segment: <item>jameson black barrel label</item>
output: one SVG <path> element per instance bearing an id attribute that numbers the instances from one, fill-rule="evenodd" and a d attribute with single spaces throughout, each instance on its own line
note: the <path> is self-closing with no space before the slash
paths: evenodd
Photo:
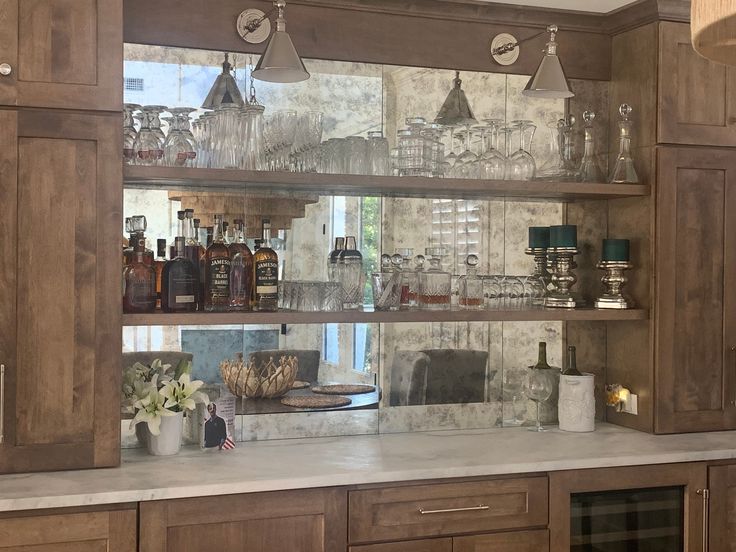
<path id="1" fill-rule="evenodd" d="M 271 296 L 278 297 L 278 261 L 265 260 L 256 263 L 255 272 L 255 289 L 257 296 L 263 297 L 267 297 Z"/>
<path id="2" fill-rule="evenodd" d="M 231 264 L 230 258 L 216 258 L 211 260 L 208 268 L 209 272 L 209 288 L 208 292 L 211 299 L 225 299 L 229 298 L 229 287 Z"/>

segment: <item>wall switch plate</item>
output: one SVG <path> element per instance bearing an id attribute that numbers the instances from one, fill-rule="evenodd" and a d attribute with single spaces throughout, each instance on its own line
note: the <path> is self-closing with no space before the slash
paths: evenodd
<path id="1" fill-rule="evenodd" d="M 627 400 L 621 403 L 621 411 L 634 415 L 638 415 L 638 396 L 632 393 L 628 395 Z"/>

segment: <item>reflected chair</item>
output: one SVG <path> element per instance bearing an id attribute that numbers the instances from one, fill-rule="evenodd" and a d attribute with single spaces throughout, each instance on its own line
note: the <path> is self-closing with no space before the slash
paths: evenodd
<path id="1" fill-rule="evenodd" d="M 425 400 L 427 381 L 427 374 L 430 360 L 427 354 L 416 351 L 400 351 L 396 350 L 390 370 L 389 406 L 400 406 L 421 405 L 425 404 Z"/>
<path id="2" fill-rule="evenodd" d="M 429 362 L 426 385 L 425 404 L 445 404 L 478 403 L 485 402 L 486 392 L 486 383 L 488 379 L 487 363 L 489 354 L 485 351 L 454 349 L 430 349 L 420 351 L 428 356 Z"/>

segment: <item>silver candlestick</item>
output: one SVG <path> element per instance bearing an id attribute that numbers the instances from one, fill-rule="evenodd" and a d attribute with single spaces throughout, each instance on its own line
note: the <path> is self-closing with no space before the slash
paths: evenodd
<path id="1" fill-rule="evenodd" d="M 551 281 L 551 275 L 548 269 L 548 261 L 547 248 L 527 248 L 524 253 L 534 257 L 535 269 L 531 276 L 540 278 L 543 282 L 545 286 L 545 289 L 549 289 Z"/>
<path id="2" fill-rule="evenodd" d="M 622 289 L 628 280 L 624 272 L 634 267 L 630 261 L 601 261 L 596 266 L 600 269 L 605 271 L 604 275 L 601 279 L 605 289 L 604 294 L 595 301 L 595 308 L 600 309 L 627 309 L 633 307 L 633 301 L 622 293 Z"/>
<path id="3" fill-rule="evenodd" d="M 575 265 L 572 257 L 580 252 L 576 247 L 555 247 L 547 251 L 555 256 L 555 267 L 551 277 L 551 282 L 554 289 L 544 300 L 544 307 L 565 308 L 574 308 L 581 305 L 582 302 L 573 295 L 571 291 L 572 286 L 577 282 L 577 278 L 572 271 Z"/>

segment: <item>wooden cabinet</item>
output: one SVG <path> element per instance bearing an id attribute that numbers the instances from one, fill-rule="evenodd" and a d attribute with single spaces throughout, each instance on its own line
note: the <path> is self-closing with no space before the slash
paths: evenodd
<path id="1" fill-rule="evenodd" d="M 736 464 L 711 466 L 708 471 L 708 486 L 710 494 L 709 503 L 709 552 L 736 552 Z"/>
<path id="2" fill-rule="evenodd" d="M 736 68 L 713 62 L 702 57 L 692 48 L 689 23 L 660 22 L 659 29 L 658 143 L 728 146 L 736 146 Z"/>
<path id="3" fill-rule="evenodd" d="M 0 473 L 110 466 L 119 463 L 120 431 L 119 404 L 121 335 L 120 328 L 120 238 L 121 202 L 120 127 L 118 115 L 86 115 L 37 110 L 0 110 L 0 256 L 0 362 L 4 368 L 0 451 Z"/>
<path id="4" fill-rule="evenodd" d="M 10 74 L 0 75 L 0 105 L 84 109 L 120 111 L 122 107 L 122 0 L 0 0 L 0 63 Z"/>
<path id="5" fill-rule="evenodd" d="M 542 526 L 546 526 L 548 517 L 547 480 L 545 476 L 511 479 L 500 479 L 470 482 L 401 486 L 374 489 L 350 491 L 349 539 L 351 543 L 361 543 L 474 533 Z"/>
<path id="6" fill-rule="evenodd" d="M 706 551 L 704 524 L 707 517 L 707 504 L 704 500 L 703 492 L 707 484 L 707 465 L 700 463 L 688 463 L 554 472 L 549 474 L 550 488 L 550 550 L 555 551 L 587 550 L 604 543 L 611 550 L 632 550 L 642 546 L 652 550 L 682 550 L 686 552 Z"/>
<path id="7" fill-rule="evenodd" d="M 0 514 L 0 552 L 137 552 L 136 529 L 137 513 L 134 505 L 100 510 L 85 508 L 54 511 L 23 512 L 4 514 Z"/>
<path id="8" fill-rule="evenodd" d="M 147 502 L 140 504 L 140 552 L 201 552 L 206 549 L 221 552 L 271 552 L 279 550 L 294 552 L 344 552 L 346 548 L 346 491 L 342 489 L 312 489 L 300 491 L 278 492 Z"/>
<path id="9" fill-rule="evenodd" d="M 411 541 L 407 541 L 357 546 L 351 546 L 348 552 L 453 552 L 453 539 L 449 538 L 437 538 L 433 539 L 426 539 Z"/>
<path id="10" fill-rule="evenodd" d="M 656 258 L 655 317 L 655 427 L 657 432 L 676 432 L 736 429 L 736 292 L 732 284 L 736 268 L 736 151 L 722 149 L 664 148 L 657 150 L 657 200 L 655 254 Z"/>
<path id="11" fill-rule="evenodd" d="M 549 534 L 547 530 L 536 530 L 534 531 L 524 531 L 457 537 L 453 539 L 453 552 L 549 552 Z"/>

